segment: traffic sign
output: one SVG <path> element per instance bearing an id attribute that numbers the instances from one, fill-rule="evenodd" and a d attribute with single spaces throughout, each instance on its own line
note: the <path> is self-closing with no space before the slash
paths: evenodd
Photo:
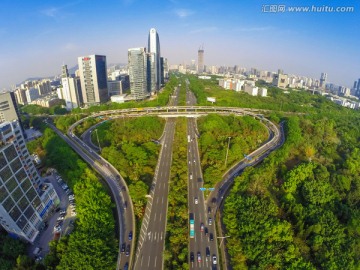
<path id="1" fill-rule="evenodd" d="M 214 191 L 216 189 L 214 188 L 208 188 L 209 191 Z"/>
<path id="2" fill-rule="evenodd" d="M 201 186 L 200 191 L 205 191 L 207 189 L 202 187 Z"/>

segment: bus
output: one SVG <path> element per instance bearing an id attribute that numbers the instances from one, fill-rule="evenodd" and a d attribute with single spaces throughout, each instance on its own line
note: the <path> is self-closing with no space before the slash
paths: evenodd
<path id="1" fill-rule="evenodd" d="M 195 234 L 194 223 L 194 218 L 192 212 L 190 215 L 190 238 L 194 238 Z"/>

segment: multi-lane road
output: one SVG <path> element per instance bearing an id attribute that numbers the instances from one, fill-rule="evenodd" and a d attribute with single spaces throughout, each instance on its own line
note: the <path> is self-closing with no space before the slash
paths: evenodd
<path id="1" fill-rule="evenodd" d="M 111 189 L 118 211 L 118 221 L 120 229 L 119 240 L 119 247 L 118 268 L 123 269 L 125 264 L 129 264 L 131 269 L 163 269 L 163 254 L 166 228 L 168 185 L 170 176 L 172 145 L 175 128 L 175 120 L 168 117 L 161 142 L 162 146 L 152 186 L 150 192 L 147 196 L 148 201 L 139 237 L 136 251 L 132 250 L 135 245 L 134 240 L 129 238 L 129 233 L 135 236 L 133 207 L 126 184 L 115 168 L 100 157 L 96 152 L 96 147 L 91 148 L 90 134 L 94 127 L 84 134 L 83 141 L 74 135 L 72 130 L 80 121 L 74 124 L 69 130 L 67 138 L 61 132 L 52 127 L 76 152 L 102 175 Z M 246 109 L 234 108 L 195 107 L 196 99 L 191 91 L 187 91 L 187 107 L 176 107 L 179 88 L 176 89 L 167 108 L 149 108 L 145 111 L 133 109 L 120 111 L 103 112 L 90 117 L 107 114 L 111 117 L 124 117 L 124 113 L 130 116 L 140 116 L 146 114 L 160 114 L 165 113 L 169 116 L 179 116 L 179 112 L 190 116 L 187 129 L 188 143 L 188 194 L 189 216 L 194 217 L 195 227 L 195 233 L 193 238 L 189 238 L 189 264 L 191 269 L 220 269 L 218 262 L 219 258 L 218 254 L 215 227 L 215 213 L 226 189 L 231 185 L 231 179 L 242 169 L 250 165 L 245 162 L 240 163 L 229 171 L 224 179 L 206 199 L 202 190 L 203 180 L 197 141 L 197 128 L 194 116 L 212 111 L 223 113 L 233 113 L 239 115 L 249 114 L 258 117 L 258 115 Z M 251 154 L 254 159 L 251 165 L 261 161 L 271 150 L 275 149 L 279 143 L 279 133 L 275 125 L 269 127 L 270 133 L 270 138 L 268 142 Z M 120 252 L 122 244 L 130 248 L 130 258 Z M 215 205 L 209 198 L 216 198 Z M 133 268 L 131 257 L 135 255 Z M 216 264 L 213 262 L 216 257 Z"/>

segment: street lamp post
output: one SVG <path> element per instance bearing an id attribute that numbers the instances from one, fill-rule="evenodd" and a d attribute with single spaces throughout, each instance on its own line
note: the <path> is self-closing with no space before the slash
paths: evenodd
<path id="1" fill-rule="evenodd" d="M 227 164 L 228 154 L 229 150 L 230 142 L 231 137 L 229 135 L 228 140 L 228 145 L 226 154 L 225 165 L 225 169 Z"/>
<path id="2" fill-rule="evenodd" d="M 101 153 L 101 148 L 98 135 L 98 131 L 99 130 L 95 129 L 98 143 L 99 149 Z"/>

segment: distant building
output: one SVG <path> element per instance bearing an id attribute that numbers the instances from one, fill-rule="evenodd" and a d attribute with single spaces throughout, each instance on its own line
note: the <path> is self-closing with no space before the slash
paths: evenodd
<path id="1" fill-rule="evenodd" d="M 60 105 L 64 102 L 55 94 L 49 94 L 45 96 L 42 96 L 39 98 L 33 101 L 31 104 L 35 104 L 41 106 L 41 107 L 45 107 L 49 108 L 56 105 Z"/>
<path id="2" fill-rule="evenodd" d="M 125 74 L 122 74 L 115 77 L 115 80 L 109 80 L 108 83 L 108 91 L 109 97 L 116 95 L 121 95 L 128 91 L 130 88 L 130 86 L 129 75 Z"/>
<path id="3" fill-rule="evenodd" d="M 27 150 L 20 126 L 18 121 L 0 123 L 0 223 L 4 229 L 12 235 L 15 235 L 28 242 L 33 243 L 37 236 L 44 219 L 49 214 L 53 207 L 55 202 L 59 203 L 58 196 L 52 187 L 45 192 L 41 194 L 39 187 L 41 179 Z"/>
<path id="4" fill-rule="evenodd" d="M 155 79 L 155 80 L 154 84 L 151 79 L 151 93 L 152 93 L 160 89 L 161 83 L 161 62 L 160 45 L 159 36 L 155 28 L 151 28 L 149 32 L 148 43 L 148 47 L 149 59 L 151 63 L 151 69 L 147 72 L 150 72 L 150 77 Z M 153 89 L 153 85 L 155 86 Z"/>
<path id="5" fill-rule="evenodd" d="M 250 95 L 254 96 L 258 95 L 258 87 L 252 85 L 246 84 L 244 86 L 244 92 L 248 93 Z"/>
<path id="6" fill-rule="evenodd" d="M 80 77 L 81 87 L 83 102 L 85 106 L 97 105 L 108 101 L 107 78 L 107 71 L 106 56 L 100 55 L 91 55 L 87 56 L 83 56 L 78 58 L 78 62 Z"/>
<path id="7" fill-rule="evenodd" d="M 146 49 L 142 47 L 140 48 L 132 48 L 128 50 L 128 65 L 129 71 L 130 87 L 131 95 L 136 99 L 144 99 L 149 96 L 147 83 L 148 82 L 147 75 L 148 75 L 147 68 L 148 66 Z"/>
<path id="8" fill-rule="evenodd" d="M 288 76 L 284 74 L 280 73 L 276 74 L 275 74 L 273 78 L 273 85 L 278 87 L 281 88 L 286 88 L 288 84 Z"/>
<path id="9" fill-rule="evenodd" d="M 319 87 L 324 88 L 326 83 L 327 77 L 327 73 L 321 73 Z"/>
<path id="10" fill-rule="evenodd" d="M 27 101 L 26 94 L 26 90 L 24 89 L 19 88 L 14 91 L 14 92 L 16 99 L 17 103 L 22 105 L 26 105 L 28 103 Z"/>
<path id="11" fill-rule="evenodd" d="M 59 98 L 64 100 L 65 102 L 66 109 L 70 111 L 71 110 L 78 107 L 82 106 L 83 102 L 82 98 L 81 83 L 80 78 L 78 77 L 73 78 L 69 76 L 68 70 L 66 65 L 65 64 L 62 68 L 62 76 L 61 80 L 62 88 L 58 88 L 58 96 Z"/>
<path id="12" fill-rule="evenodd" d="M 198 74 L 202 74 L 204 71 L 204 51 L 203 46 L 201 46 L 198 51 Z"/>
<path id="13" fill-rule="evenodd" d="M 2 123 L 6 121 L 20 120 L 20 115 L 16 101 L 15 94 L 12 92 L 8 92 L 0 94 L 0 123 Z"/>
<path id="14" fill-rule="evenodd" d="M 25 92 L 26 96 L 27 102 L 30 103 L 35 100 L 39 98 L 40 97 L 39 90 L 36 88 L 32 87 L 28 89 L 27 88 Z"/>
<path id="15" fill-rule="evenodd" d="M 266 97 L 267 95 L 267 88 L 259 88 L 258 91 L 259 96 Z"/>

